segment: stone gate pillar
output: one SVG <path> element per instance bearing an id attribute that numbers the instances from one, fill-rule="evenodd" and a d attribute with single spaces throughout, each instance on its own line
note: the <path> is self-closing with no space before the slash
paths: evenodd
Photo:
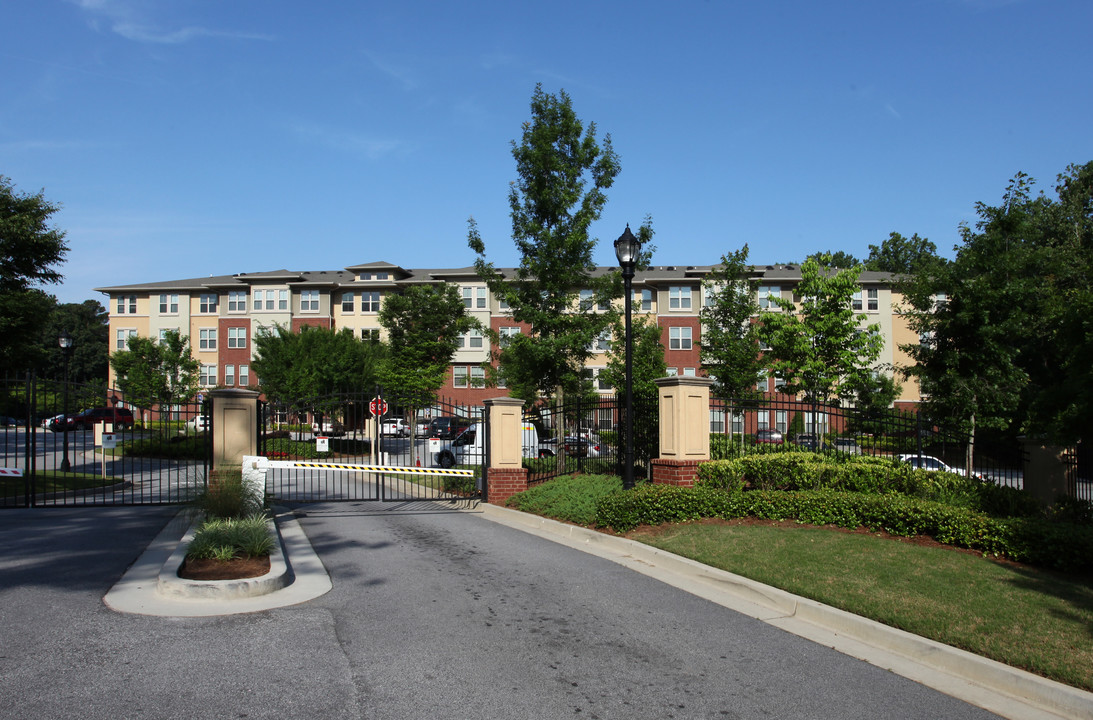
<path id="1" fill-rule="evenodd" d="M 511 496 L 527 489 L 527 469 L 522 466 L 523 453 L 522 418 L 523 401 L 517 398 L 502 397 L 484 400 L 489 412 L 489 456 L 486 460 L 485 501 L 494 504 L 503 504 Z"/>
<path id="2" fill-rule="evenodd" d="M 212 389 L 207 392 L 212 404 L 212 469 L 217 470 L 221 468 L 240 468 L 244 455 L 256 456 L 258 448 L 258 400 L 260 392 L 238 388 Z"/>
<path id="3" fill-rule="evenodd" d="M 682 486 L 693 486 L 699 463 L 709 460 L 709 415 L 711 378 L 687 376 L 674 376 L 654 380 L 659 390 L 659 457 L 651 461 L 653 482 Z"/>

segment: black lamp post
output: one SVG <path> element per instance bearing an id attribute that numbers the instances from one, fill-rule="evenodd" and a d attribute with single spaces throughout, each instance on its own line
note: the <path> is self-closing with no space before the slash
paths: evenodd
<path id="1" fill-rule="evenodd" d="M 68 455 L 68 432 L 69 374 L 69 366 L 74 340 L 67 330 L 62 331 L 58 338 L 58 343 L 63 352 L 64 362 L 64 386 L 62 423 L 63 441 L 63 457 L 60 467 L 61 472 L 69 472 L 70 466 Z"/>
<path id="2" fill-rule="evenodd" d="M 627 224 L 625 231 L 614 243 L 615 252 L 621 269 L 624 282 L 625 348 L 625 423 L 624 430 L 626 445 L 623 473 L 623 486 L 627 489 L 634 487 L 633 458 L 633 426 L 632 357 L 632 333 L 631 326 L 632 304 L 632 282 L 635 272 L 635 267 L 641 248 L 641 241 L 634 236 Z"/>

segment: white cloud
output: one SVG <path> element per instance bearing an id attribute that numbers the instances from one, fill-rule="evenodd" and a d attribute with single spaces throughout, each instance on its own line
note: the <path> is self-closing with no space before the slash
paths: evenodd
<path id="1" fill-rule="evenodd" d="M 299 137 L 306 141 L 339 151 L 361 155 L 373 160 L 396 153 L 409 151 L 409 147 L 403 142 L 396 139 L 372 137 L 306 124 L 294 124 L 290 129 Z"/>
<path id="2" fill-rule="evenodd" d="M 141 3 L 130 0 L 69 0 L 87 13 L 92 27 L 98 29 L 100 20 L 109 26 L 109 31 L 134 42 L 157 44 L 179 44 L 201 38 L 241 39 L 248 40 L 274 40 L 272 36 L 262 34 L 220 30 L 197 26 L 187 26 L 177 29 L 162 29 L 163 23 L 149 17 L 151 10 L 166 6 L 153 3 Z"/>

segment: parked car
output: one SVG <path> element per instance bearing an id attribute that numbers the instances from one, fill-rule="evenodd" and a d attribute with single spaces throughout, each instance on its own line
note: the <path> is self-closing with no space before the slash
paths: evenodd
<path id="1" fill-rule="evenodd" d="M 5 426 L 3 427 L 20 425 L 23 424 L 14 417 L 6 416 L 0 416 L 0 426 Z"/>
<path id="2" fill-rule="evenodd" d="M 64 432 L 76 430 L 88 430 L 100 423 L 112 423 L 114 430 L 124 430 L 131 429 L 134 424 L 134 417 L 131 410 L 121 407 L 103 407 L 89 409 L 73 415 L 55 417 L 50 421 L 49 429 L 55 432 Z"/>
<path id="3" fill-rule="evenodd" d="M 824 443 L 824 449 L 833 451 L 839 453 L 854 455 L 860 455 L 862 451 L 854 438 L 840 437 Z"/>
<path id="4" fill-rule="evenodd" d="M 409 426 L 405 419 L 401 418 L 390 418 L 383 421 L 381 427 L 381 435 L 385 436 L 404 437 L 408 437 L 410 432 Z"/>
<path id="5" fill-rule="evenodd" d="M 903 454 L 898 456 L 899 460 L 908 464 L 915 468 L 931 471 L 946 472 L 966 476 L 966 472 L 963 468 L 958 468 L 948 465 L 936 457 L 924 455 L 912 454 Z M 973 473 L 972 477 L 979 479 L 984 479 L 980 476 Z"/>
<path id="6" fill-rule="evenodd" d="M 595 458 L 601 456 L 601 450 L 602 446 L 598 440 L 591 440 L 584 437 L 574 436 L 567 436 L 565 439 L 565 449 L 568 457 L 590 457 Z"/>
<path id="7" fill-rule="evenodd" d="M 819 449 L 819 442 L 816 435 L 809 433 L 800 433 L 795 437 L 794 444 L 805 449 L 815 451 Z"/>
<path id="8" fill-rule="evenodd" d="M 210 417 L 202 414 L 190 419 L 186 424 L 189 431 L 194 433 L 207 431 L 211 421 Z"/>
<path id="9" fill-rule="evenodd" d="M 756 432 L 755 441 L 756 444 L 775 444 L 780 445 L 784 444 L 784 436 L 782 432 L 776 430 L 762 429 Z"/>
<path id="10" fill-rule="evenodd" d="M 456 465 L 479 464 L 484 461 L 484 441 L 481 423 L 475 423 L 463 428 L 453 440 L 443 444 L 433 456 L 433 464 L 445 468 L 450 468 Z"/>
<path id="11" fill-rule="evenodd" d="M 444 416 L 433 419 L 430 423 L 429 429 L 427 434 L 429 438 L 450 439 L 456 438 L 465 428 L 469 427 L 473 424 L 471 420 L 463 417 L 449 416 Z"/>
<path id="12" fill-rule="evenodd" d="M 429 429 L 430 421 L 428 418 L 420 418 L 416 421 L 415 428 L 415 436 L 418 438 L 422 438 L 427 437 Z"/>
<path id="13" fill-rule="evenodd" d="M 330 437 L 339 437 L 345 435 L 345 429 L 342 423 L 324 418 L 321 429 L 318 423 L 312 422 L 312 430 L 315 435 L 320 435 Z"/>

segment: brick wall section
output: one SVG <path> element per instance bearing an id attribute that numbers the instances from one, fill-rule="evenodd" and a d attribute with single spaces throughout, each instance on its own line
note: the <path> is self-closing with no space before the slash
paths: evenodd
<path id="1" fill-rule="evenodd" d="M 652 460 L 652 483 L 671 485 L 681 487 L 690 487 L 694 486 L 697 475 L 698 464 L 706 461 L 690 460 L 679 460 L 658 458 Z"/>
<path id="2" fill-rule="evenodd" d="M 527 474 L 527 468 L 487 468 L 487 503 L 502 505 L 512 496 L 528 489 Z"/>

